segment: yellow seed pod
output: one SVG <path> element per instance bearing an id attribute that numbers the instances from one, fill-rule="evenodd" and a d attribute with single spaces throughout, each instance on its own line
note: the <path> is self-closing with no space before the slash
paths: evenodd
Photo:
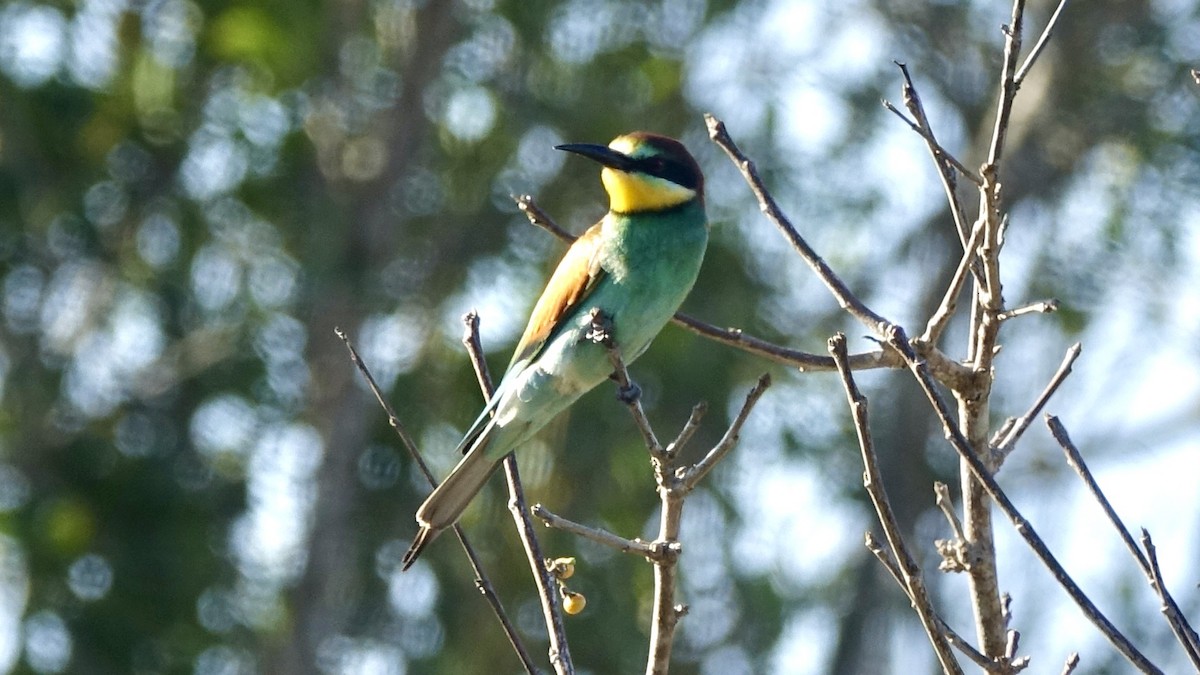
<path id="1" fill-rule="evenodd" d="M 545 562 L 547 569 L 553 576 L 560 580 L 565 580 L 574 575 L 576 558 L 572 557 L 561 557 L 551 560 L 547 559 Z"/>
<path id="2" fill-rule="evenodd" d="M 563 608 L 566 613 L 570 615 L 576 615 L 582 612 L 586 605 L 586 599 L 583 594 L 571 591 L 566 591 L 563 596 Z"/>
<path id="3" fill-rule="evenodd" d="M 572 577 L 575 571 L 575 565 L 576 559 L 573 557 L 563 557 L 565 558 L 560 558 L 555 561 L 556 567 L 559 570 L 558 575 L 559 578 L 564 580 Z"/>

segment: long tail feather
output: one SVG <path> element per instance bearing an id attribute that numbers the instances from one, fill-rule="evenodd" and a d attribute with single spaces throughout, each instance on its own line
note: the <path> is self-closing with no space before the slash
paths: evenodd
<path id="1" fill-rule="evenodd" d="M 441 484 L 434 490 L 417 511 L 416 518 L 420 528 L 402 562 L 402 569 L 408 569 L 420 555 L 424 548 L 443 530 L 453 525 L 499 465 L 500 461 L 489 458 L 485 452 L 487 442 L 476 443 Z"/>

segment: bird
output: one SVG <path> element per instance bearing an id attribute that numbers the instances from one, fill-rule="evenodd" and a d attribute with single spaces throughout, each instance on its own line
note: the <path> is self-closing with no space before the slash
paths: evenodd
<path id="1" fill-rule="evenodd" d="M 678 309 L 698 277 L 708 241 L 709 226 L 704 207 L 704 179 L 699 165 L 681 142 L 660 134 L 640 131 L 620 135 L 607 145 L 576 143 L 558 145 L 554 148 L 590 159 L 601 164 L 601 180 L 609 201 L 608 213 L 574 241 L 555 268 L 535 306 L 501 381 L 457 448 L 464 456 L 415 512 L 419 530 L 401 563 L 406 571 L 441 530 L 452 527 L 504 458 L 587 392 L 614 374 L 607 347 L 596 339 L 596 316 L 604 318 L 605 336 L 615 342 L 626 364 L 640 356 Z"/>

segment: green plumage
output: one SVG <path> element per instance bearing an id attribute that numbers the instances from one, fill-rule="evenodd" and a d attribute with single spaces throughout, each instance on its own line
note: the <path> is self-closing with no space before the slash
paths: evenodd
<path id="1" fill-rule="evenodd" d="M 516 449 L 578 398 L 607 379 L 612 370 L 606 347 L 588 338 L 594 309 L 610 319 L 612 334 L 627 364 L 643 353 L 689 293 L 699 273 L 709 234 L 703 205 L 702 178 L 694 161 L 677 141 L 647 134 L 633 134 L 616 139 L 612 146 L 562 146 L 598 160 L 606 167 L 605 185 L 614 201 L 636 206 L 641 198 L 655 208 L 611 212 L 576 241 L 558 266 L 537 305 L 511 363 L 491 400 L 458 446 L 465 456 L 416 512 L 421 529 L 404 561 L 407 567 L 438 532 L 454 523 L 506 455 Z M 628 154 L 611 149 L 620 146 L 634 149 Z"/>

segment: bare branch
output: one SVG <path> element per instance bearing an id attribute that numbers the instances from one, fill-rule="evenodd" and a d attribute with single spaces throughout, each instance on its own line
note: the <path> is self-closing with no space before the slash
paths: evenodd
<path id="1" fill-rule="evenodd" d="M 972 269 L 986 222 L 980 218 L 973 227 L 955 272 L 941 302 L 930 318 L 923 333 L 917 340 L 921 343 L 934 345 L 949 324 L 957 307 L 958 298 L 966 281 L 968 272 Z"/>
<path id="2" fill-rule="evenodd" d="M 1127 528 L 1100 488 L 1078 449 L 1070 438 L 1068 433 L 1057 416 L 1047 415 L 1045 421 L 1052 435 L 1065 454 L 1067 463 L 1080 477 L 1091 494 L 1101 507 L 1143 572 L 1148 576 L 1150 575 L 1150 565 Z"/>
<path id="3" fill-rule="evenodd" d="M 1121 633 L 1082 591 L 1057 560 L 1029 522 L 1024 518 L 996 481 L 982 460 L 975 455 L 969 442 L 957 425 L 948 406 L 938 392 L 927 367 L 912 350 L 901 327 L 893 326 L 888 343 L 901 352 L 934 410 L 951 445 L 972 475 L 1010 520 L 1017 531 L 1087 617 L 1123 655 L 1142 672 L 1157 674 L 1162 672 Z"/>
<path id="4" fill-rule="evenodd" d="M 1043 409 L 1053 395 L 1071 372 L 1073 364 L 1081 354 L 1081 344 L 1077 342 L 1068 349 L 1061 364 L 1044 389 L 1027 412 L 1015 421 L 1011 428 L 1007 430 L 998 443 L 994 439 L 995 453 L 998 457 L 997 464 L 1003 461 L 1012 450 L 1019 439 L 1035 418 Z"/>
<path id="5" fill-rule="evenodd" d="M 1029 314 L 1036 313 L 1046 314 L 1055 312 L 1060 308 L 1057 299 L 1049 299 L 1042 301 L 1036 302 L 1025 305 L 1001 312 L 997 316 L 998 321 L 1006 321 L 1010 319 Z"/>
<path id="6" fill-rule="evenodd" d="M 701 421 L 707 411 L 708 407 L 706 402 L 701 401 L 694 405 L 688 420 L 675 439 L 668 444 L 665 449 L 665 453 L 670 457 L 674 458 L 677 454 L 679 450 L 687 444 L 698 429 Z"/>
<path id="7" fill-rule="evenodd" d="M 509 495 L 508 507 L 523 545 L 538 592 L 549 637 L 549 660 L 559 675 L 573 674 L 574 670 L 567 641 L 556 580 L 543 562 L 544 558 L 530 517 L 515 455 L 509 452 L 502 463 Z M 464 332 L 462 339 L 474 367 L 480 387 L 486 399 L 490 399 L 495 391 L 489 375 L 479 333 L 479 318 L 477 312 L 472 311 L 463 316 Z"/>
<path id="8" fill-rule="evenodd" d="M 839 366 L 839 373 L 847 396 L 859 441 L 864 468 L 863 482 L 877 514 L 911 603 L 916 611 L 938 658 L 945 674 L 963 673 L 941 629 L 930 599 L 926 591 L 919 567 L 908 551 L 881 480 L 868 421 L 867 399 L 859 391 L 846 361 L 846 337 L 840 333 L 829 340 L 829 351 Z"/>
<path id="9" fill-rule="evenodd" d="M 1078 653 L 1072 652 L 1068 657 L 1064 665 L 1061 675 L 1071 675 L 1079 664 L 1080 660 Z"/>
<path id="10" fill-rule="evenodd" d="M 994 168 L 1000 161 L 1010 120 L 1011 112 L 1017 89 L 1015 76 L 1022 40 L 1025 0 L 1014 0 L 1010 24 L 1004 29 L 1005 41 L 1003 63 L 1000 86 L 1000 94 L 997 106 L 997 114 L 988 156 L 987 164 Z M 984 180 L 989 181 L 985 175 Z"/>
<path id="11" fill-rule="evenodd" d="M 975 172 L 969 169 L 940 145 L 932 131 L 921 123 L 914 121 L 908 117 L 886 98 L 880 101 L 884 107 L 905 122 L 909 127 L 926 141 L 936 161 L 940 163 L 944 161 L 973 183 L 980 184 L 981 180 Z M 895 62 L 898 66 L 905 70 L 907 76 L 906 64 Z"/>
<path id="12" fill-rule="evenodd" d="M 976 277 L 973 289 L 967 360 L 981 377 L 971 387 L 954 390 L 961 430 L 974 456 L 982 460 L 989 474 L 993 469 L 989 441 L 991 378 L 1000 325 L 997 315 L 1004 309 L 999 257 L 1005 220 L 1001 215 L 998 167 L 1008 128 L 1015 91 L 1012 78 L 1020 48 L 1024 0 L 1014 0 L 1012 21 L 1005 31 L 1006 39 L 996 122 L 986 163 L 979 170 L 984 183 L 979 188 L 978 221 L 984 233 L 977 251 L 983 274 Z M 983 489 L 971 476 L 971 470 L 960 461 L 960 475 L 966 540 L 973 550 L 974 562 L 967 569 L 977 630 L 984 653 L 996 658 L 1003 654 L 1006 626 L 1003 616 L 996 566 L 991 506 Z"/>
<path id="13" fill-rule="evenodd" d="M 882 317 L 871 310 L 855 296 L 827 264 L 803 238 L 789 220 L 782 212 L 762 181 L 753 162 L 744 155 L 729 135 L 723 122 L 710 114 L 704 114 L 711 140 L 723 149 L 737 167 L 755 195 L 764 214 L 778 227 L 794 248 L 832 293 L 840 306 L 865 325 L 874 335 L 882 337 L 889 323 Z"/>
<path id="14" fill-rule="evenodd" d="M 774 362 L 793 367 L 805 372 L 814 371 L 832 371 L 836 368 L 833 360 L 826 356 L 813 354 L 780 346 L 745 333 L 739 328 L 722 329 L 682 313 L 677 313 L 673 318 L 673 322 L 689 331 L 717 342 L 765 358 Z M 856 370 L 862 370 L 876 368 L 902 368 L 902 360 L 895 355 L 883 350 L 850 355 L 852 367 Z"/>
<path id="15" fill-rule="evenodd" d="M 877 558 L 900 588 L 906 594 L 911 604 L 913 601 L 897 564 L 890 554 L 874 536 L 871 532 L 867 531 L 865 535 L 865 544 L 869 551 Z M 980 667 L 988 670 L 994 667 L 994 663 L 978 651 L 965 639 L 955 631 L 939 616 L 935 614 L 941 630 L 948 642 Z"/>
<path id="16" fill-rule="evenodd" d="M 627 405 L 647 445 L 661 504 L 659 535 L 653 543 L 629 544 L 635 547 L 649 546 L 651 553 L 642 553 L 652 562 L 654 570 L 654 594 L 650 644 L 646 670 L 647 675 L 667 675 L 676 627 L 679 620 L 686 612 L 686 606 L 675 603 L 678 569 L 678 558 L 681 551 L 679 537 L 685 498 L 695 484 L 735 443 L 740 429 L 755 402 L 769 383 L 769 377 L 761 377 L 757 387 L 748 395 L 742 411 L 731 424 L 721 441 L 697 465 L 676 469 L 675 462 L 677 451 L 693 434 L 706 407 L 697 404 L 682 430 L 666 451 L 662 448 L 641 407 L 639 388 L 631 380 L 615 339 L 611 318 L 598 310 L 593 310 L 589 339 L 606 346 L 618 388 L 618 398 Z"/>
<path id="17" fill-rule="evenodd" d="M 613 338 L 613 328 L 610 317 L 597 308 L 592 308 L 591 313 L 592 328 L 587 338 L 604 345 L 614 371 L 612 376 L 618 386 L 618 399 L 627 405 L 649 451 L 654 459 L 661 461 L 666 458 L 665 451 L 656 436 L 641 404 L 640 388 L 632 382 L 618 346 Z"/>
<path id="18" fill-rule="evenodd" d="M 1042 52 L 1052 35 L 1061 14 L 1067 3 L 1067 0 L 1060 0 L 1041 35 L 1014 77 L 1014 84 L 1016 88 L 1020 87 L 1024 79 Z"/>
<path id="19" fill-rule="evenodd" d="M 489 578 L 483 569 L 482 563 L 461 527 L 455 523 L 453 530 L 467 558 L 475 576 L 475 584 L 493 611 L 526 672 L 532 675 L 538 671 L 507 614 Z M 345 332 L 339 327 L 335 327 L 334 332 L 343 342 L 349 352 L 352 361 L 366 380 L 369 388 L 387 415 L 389 424 L 397 434 L 412 459 L 426 479 L 431 488 L 436 486 L 436 480 L 421 456 L 414 442 L 386 399 L 370 371 Z"/>
<path id="20" fill-rule="evenodd" d="M 677 542 L 672 546 L 664 546 L 648 543 L 640 539 L 628 539 L 599 528 L 583 525 L 557 515 L 550 511 L 540 504 L 535 504 L 532 508 L 533 515 L 543 521 L 544 526 L 567 532 L 622 552 L 635 554 L 646 558 L 652 562 L 664 560 L 668 555 L 678 556 L 680 548 Z"/>
<path id="21" fill-rule="evenodd" d="M 1167 590 L 1158 561 L 1156 548 L 1147 530 L 1143 527 L 1141 540 L 1150 564 L 1150 577 L 1152 585 L 1158 593 L 1163 603 L 1161 609 L 1171 627 L 1195 668 L 1200 672 L 1200 638 L 1190 624 L 1181 609 Z"/>
<path id="22" fill-rule="evenodd" d="M 577 237 L 557 225 L 535 202 L 531 195 L 511 195 L 518 207 L 526 216 L 530 223 L 543 228 L 565 243 L 573 243 Z"/>
<path id="23" fill-rule="evenodd" d="M 1080 476 L 1088 490 L 1100 506 L 1161 600 L 1163 613 L 1177 639 L 1195 668 L 1200 672 L 1200 640 L 1184 614 L 1164 584 L 1149 533 L 1143 529 L 1142 543 L 1146 550 L 1145 556 L 1134 540 L 1131 534 L 1099 486 L 1077 447 L 1070 438 L 1068 432 L 1056 416 L 1046 415 L 1046 422 L 1053 436 L 1065 453 L 1068 465 Z"/>
<path id="24" fill-rule="evenodd" d="M 771 376 L 765 373 L 759 377 L 755 385 L 747 394 L 741 409 L 729 426 L 720 441 L 698 462 L 687 469 L 681 479 L 681 489 L 685 492 L 689 492 L 724 458 L 737 442 L 740 431 L 754 406 L 765 391 L 771 384 Z"/>

